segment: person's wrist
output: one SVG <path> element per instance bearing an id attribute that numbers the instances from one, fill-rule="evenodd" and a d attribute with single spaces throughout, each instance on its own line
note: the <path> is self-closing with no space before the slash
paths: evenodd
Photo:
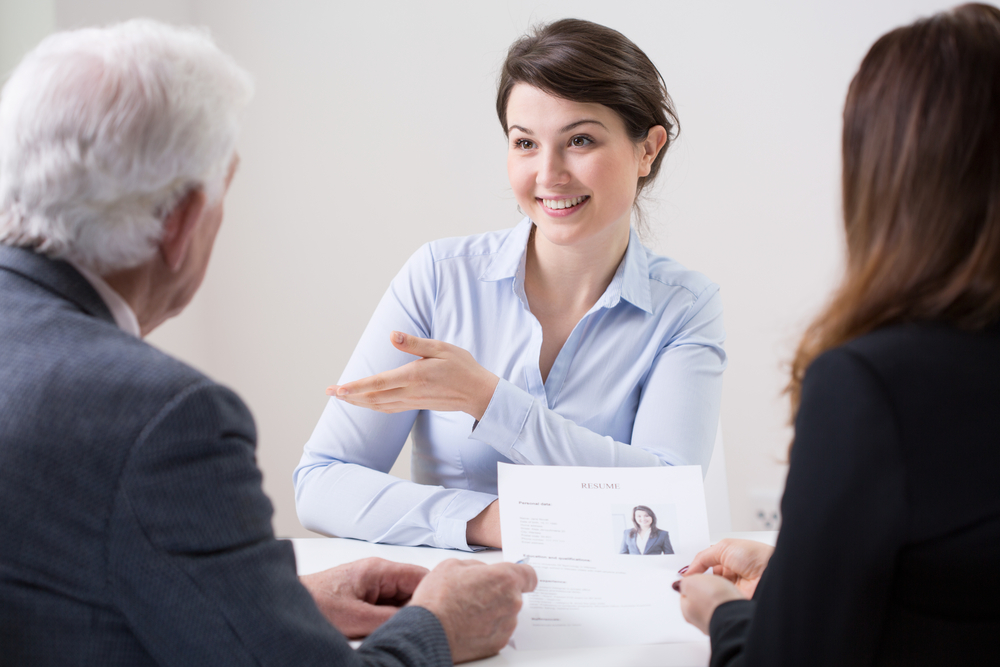
<path id="1" fill-rule="evenodd" d="M 481 420 L 489 405 L 500 379 L 497 375 L 483 369 L 482 379 L 479 383 L 479 390 L 473 394 L 470 409 L 468 412 L 477 422 Z"/>
<path id="2" fill-rule="evenodd" d="M 467 523 L 466 538 L 467 544 L 497 548 L 501 548 L 498 501 L 494 501 Z"/>

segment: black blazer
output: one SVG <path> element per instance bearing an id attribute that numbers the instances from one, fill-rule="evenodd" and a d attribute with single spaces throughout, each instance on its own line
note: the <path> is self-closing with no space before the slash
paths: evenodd
<path id="1" fill-rule="evenodd" d="M 726 603 L 717 609 L 711 621 L 712 665 L 996 665 L 1000 620 L 1000 410 L 1000 330 L 969 334 L 941 324 L 890 326 L 820 356 L 806 372 L 782 510 L 783 521 L 776 549 L 753 600 Z"/>
<path id="2" fill-rule="evenodd" d="M 271 527 L 272 506 L 264 494 L 255 460 L 255 431 L 251 414 L 237 396 L 194 370 L 119 330 L 100 297 L 72 266 L 0 244 L 0 665 L 274 665 L 451 664 L 446 638 L 435 616 L 422 608 L 405 608 L 356 650 L 321 616 L 308 592 L 298 583 L 291 544 L 274 540 Z"/>
<path id="3" fill-rule="evenodd" d="M 663 530 L 658 530 L 656 537 L 650 537 L 642 554 L 640 554 L 637 543 L 637 535 L 631 535 L 632 529 L 626 529 L 623 534 L 623 540 L 619 553 L 624 554 L 640 555 L 673 554 L 674 552 L 671 545 L 668 532 Z"/>

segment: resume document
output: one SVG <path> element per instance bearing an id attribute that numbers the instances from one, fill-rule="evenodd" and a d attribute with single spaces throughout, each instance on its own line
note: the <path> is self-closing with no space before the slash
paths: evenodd
<path id="1" fill-rule="evenodd" d="M 699 466 L 637 468 L 607 468 L 497 464 L 504 561 L 526 561 L 538 572 L 538 589 L 526 595 L 512 642 L 517 649 L 533 649 L 696 641 L 704 641 L 704 635 L 682 619 L 678 594 L 670 587 L 695 554 L 710 544 L 701 470 Z"/>

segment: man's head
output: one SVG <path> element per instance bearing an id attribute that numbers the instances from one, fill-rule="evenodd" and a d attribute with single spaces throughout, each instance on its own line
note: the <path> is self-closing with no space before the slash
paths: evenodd
<path id="1" fill-rule="evenodd" d="M 71 260 L 103 276 L 138 268 L 156 258 L 170 264 L 163 247 L 174 226 L 191 237 L 181 244 L 186 255 L 194 244 L 214 240 L 214 230 L 201 229 L 200 218 L 218 227 L 222 197 L 234 163 L 239 113 L 253 95 L 250 76 L 216 46 L 205 32 L 171 26 L 147 20 L 136 20 L 104 28 L 90 28 L 51 35 L 25 56 L 0 93 L 0 243 L 30 247 L 51 257 Z M 183 216 L 192 228 L 184 232 Z"/>

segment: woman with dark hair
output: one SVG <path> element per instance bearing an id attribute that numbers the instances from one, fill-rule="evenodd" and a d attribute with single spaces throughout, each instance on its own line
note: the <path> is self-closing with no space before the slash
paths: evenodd
<path id="1" fill-rule="evenodd" d="M 652 509 L 643 505 L 638 505 L 633 510 L 632 520 L 633 528 L 625 529 L 620 554 L 643 555 L 674 554 L 668 532 L 658 529 L 656 522 L 656 516 Z"/>
<path id="2" fill-rule="evenodd" d="M 651 185 L 678 124 L 659 72 L 643 52 L 619 32 L 586 21 L 562 19 L 518 40 L 510 49 L 500 76 L 496 108 L 508 142 L 507 163 L 511 188 L 525 219 L 513 229 L 430 243 L 419 250 L 396 277 L 373 316 L 308 444 L 295 475 L 297 507 L 303 525 L 319 532 L 383 542 L 468 549 L 470 545 L 500 546 L 496 463 L 599 466 L 648 466 L 698 464 L 707 467 L 714 443 L 726 357 L 719 288 L 704 277 L 644 248 L 630 224 L 639 194 Z M 409 433 L 413 438 L 412 483 L 387 475 Z"/>
<path id="3" fill-rule="evenodd" d="M 795 433 L 782 509 L 784 521 L 774 550 L 754 542 L 724 541 L 697 556 L 678 585 L 685 617 L 712 637 L 712 665 L 994 665 L 1000 624 L 1000 392 L 1000 84 L 1000 10 L 986 5 L 965 5 L 885 34 L 868 52 L 850 86 L 843 116 L 843 203 L 848 257 L 844 281 L 798 347 L 790 383 Z"/>

